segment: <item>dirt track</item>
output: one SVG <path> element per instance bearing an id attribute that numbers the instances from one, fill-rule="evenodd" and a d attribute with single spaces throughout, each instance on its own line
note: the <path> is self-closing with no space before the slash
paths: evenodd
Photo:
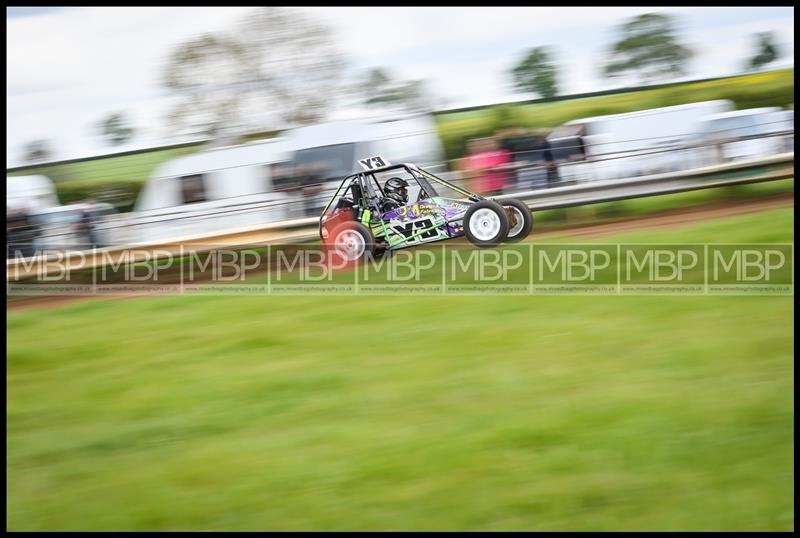
<path id="1" fill-rule="evenodd" d="M 677 227 L 699 221 L 754 213 L 769 209 L 794 205 L 794 194 L 788 194 L 755 200 L 730 201 L 725 200 L 691 208 L 678 210 L 587 225 L 567 226 L 532 234 L 531 239 L 562 236 L 576 237 L 599 237 L 618 234 L 631 230 Z M 32 308 L 45 308 L 89 300 L 102 301 L 142 298 L 142 295 L 128 296 L 58 296 L 22 298 L 7 302 L 7 312 Z"/>

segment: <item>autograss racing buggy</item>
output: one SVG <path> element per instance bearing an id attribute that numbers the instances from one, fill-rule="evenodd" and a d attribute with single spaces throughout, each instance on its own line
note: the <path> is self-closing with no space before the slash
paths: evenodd
<path id="1" fill-rule="evenodd" d="M 387 165 L 383 159 L 377 157 L 359 161 L 366 170 L 345 177 L 323 211 L 320 220 L 320 233 L 323 243 L 339 252 L 346 260 L 357 260 L 366 256 L 431 242 L 466 236 L 470 242 L 479 247 L 492 247 L 504 242 L 515 242 L 527 237 L 532 228 L 533 220 L 529 207 L 519 200 L 510 199 L 497 202 L 466 190 L 412 164 Z"/>

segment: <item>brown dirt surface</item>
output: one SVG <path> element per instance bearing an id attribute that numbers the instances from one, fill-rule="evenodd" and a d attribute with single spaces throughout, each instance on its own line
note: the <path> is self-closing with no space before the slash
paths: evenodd
<path id="1" fill-rule="evenodd" d="M 793 193 L 754 200 L 726 200 L 689 208 L 613 221 L 586 225 L 568 226 L 536 233 L 535 228 L 531 238 L 563 236 L 596 237 L 619 234 L 631 230 L 678 227 L 700 221 L 754 213 L 765 210 L 794 205 Z M 7 301 L 7 311 L 16 311 L 31 308 L 49 308 L 89 300 L 109 301 L 142 297 L 142 294 L 131 295 L 97 296 L 90 295 L 66 296 L 19 297 Z M 457 240 L 453 243 L 467 243 L 462 240 Z"/>

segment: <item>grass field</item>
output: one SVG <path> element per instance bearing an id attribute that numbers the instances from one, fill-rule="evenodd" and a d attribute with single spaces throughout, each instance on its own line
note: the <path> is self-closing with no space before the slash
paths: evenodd
<path id="1" fill-rule="evenodd" d="M 8 313 L 7 415 L 7 529 L 12 530 L 74 529 L 387 530 L 551 530 L 793 530 L 793 297 L 441 297 L 178 297 L 87 302 L 54 309 Z M 668 230 L 647 230 L 597 241 L 700 242 L 794 242 L 792 207 Z"/>
<path id="2" fill-rule="evenodd" d="M 560 227 L 565 223 L 579 221 L 596 222 L 608 219 L 629 218 L 670 211 L 691 209 L 711 204 L 739 200 L 750 200 L 775 196 L 787 195 L 794 192 L 794 178 L 758 183 L 736 185 L 670 194 L 615 201 L 568 208 L 535 211 L 536 228 L 540 230 Z"/>

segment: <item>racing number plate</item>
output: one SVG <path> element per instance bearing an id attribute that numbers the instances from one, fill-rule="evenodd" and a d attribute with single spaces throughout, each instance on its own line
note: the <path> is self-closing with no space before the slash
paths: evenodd
<path id="1" fill-rule="evenodd" d="M 381 156 L 374 156 L 365 159 L 361 159 L 357 162 L 367 171 L 372 170 L 383 167 L 389 166 L 391 164 Z"/>

